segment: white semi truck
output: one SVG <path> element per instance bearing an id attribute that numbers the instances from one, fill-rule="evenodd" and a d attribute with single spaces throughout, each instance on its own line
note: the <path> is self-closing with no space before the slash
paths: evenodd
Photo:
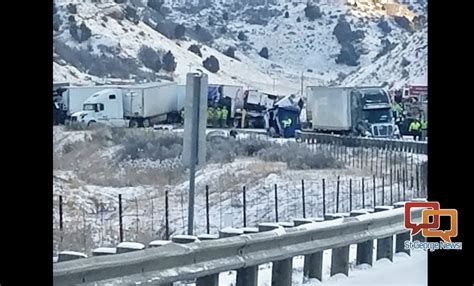
<path id="1" fill-rule="evenodd" d="M 83 110 L 83 103 L 93 94 L 102 90 L 107 89 L 114 88 L 117 86 L 111 85 L 105 85 L 103 86 L 73 86 L 65 87 L 66 91 L 62 92 L 62 101 L 61 103 L 63 111 L 65 111 L 68 118 L 74 113 Z"/>
<path id="2" fill-rule="evenodd" d="M 116 127 L 148 127 L 159 122 L 165 122 L 174 123 L 179 121 L 179 116 L 180 104 L 184 106 L 184 100 L 180 98 L 176 83 L 146 83 L 148 84 L 116 86 L 112 88 L 104 89 L 95 93 L 84 101 L 82 110 L 75 113 L 71 116 L 71 121 L 80 123 L 88 126 L 95 123 L 100 123 Z"/>
<path id="3" fill-rule="evenodd" d="M 311 131 L 327 133 L 362 136 L 367 136 L 381 138 L 400 138 L 400 132 L 395 122 L 392 114 L 389 95 L 387 91 L 380 87 L 332 87 L 310 86 L 307 89 L 307 106 L 306 115 L 311 127 Z"/>

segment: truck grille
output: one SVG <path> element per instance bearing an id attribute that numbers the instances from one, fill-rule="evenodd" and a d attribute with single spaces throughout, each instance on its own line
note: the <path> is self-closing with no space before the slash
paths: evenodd
<path id="1" fill-rule="evenodd" d="M 393 126 L 391 125 L 375 125 L 373 129 L 374 136 L 392 136 L 393 134 Z"/>

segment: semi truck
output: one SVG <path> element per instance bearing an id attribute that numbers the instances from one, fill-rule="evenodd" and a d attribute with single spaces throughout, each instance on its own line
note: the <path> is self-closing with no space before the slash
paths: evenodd
<path id="1" fill-rule="evenodd" d="M 89 126 L 96 123 L 100 123 L 116 127 L 148 127 L 160 122 L 175 123 L 179 122 L 180 118 L 179 112 L 181 103 L 184 107 L 184 99 L 180 99 L 176 83 L 146 83 L 148 84 L 116 86 L 112 88 L 103 89 L 93 94 L 84 101 L 82 110 L 72 114 L 71 121 Z"/>
<path id="2" fill-rule="evenodd" d="M 307 86 L 307 97 L 306 114 L 310 130 L 323 133 L 328 133 L 357 136 L 384 138 L 400 138 L 400 132 L 396 124 L 392 114 L 389 94 L 384 88 L 378 87 L 333 87 Z"/>

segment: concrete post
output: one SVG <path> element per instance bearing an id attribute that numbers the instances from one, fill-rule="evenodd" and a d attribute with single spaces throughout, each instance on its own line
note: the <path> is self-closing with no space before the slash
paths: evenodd
<path id="1" fill-rule="evenodd" d="M 332 255 L 331 268 L 330 275 L 333 276 L 338 273 L 342 273 L 348 276 L 349 268 L 349 253 L 350 245 L 346 246 L 332 249 Z M 342 214 L 329 214 L 325 216 L 326 221 L 327 220 L 331 220 L 341 218 L 345 216 Z"/>
<path id="2" fill-rule="evenodd" d="M 362 242 L 357 244 L 356 265 L 365 264 L 373 265 L 373 244 L 374 244 L 373 240 L 367 240 L 369 241 Z M 355 210 L 350 213 L 350 216 L 355 217 L 355 216 L 364 215 L 369 213 L 368 210 Z"/>
<path id="3" fill-rule="evenodd" d="M 292 272 L 293 258 L 289 258 L 284 260 L 276 261 L 272 261 L 272 279 L 271 286 L 292 286 Z M 261 223 L 258 227 L 260 232 L 269 231 L 284 228 L 277 223 Z"/>
<path id="4" fill-rule="evenodd" d="M 393 235 L 390 236 L 385 238 L 383 238 L 377 239 L 377 250 L 376 259 L 379 260 L 383 258 L 387 258 L 391 261 L 393 262 Z M 385 207 L 380 207 L 376 208 L 376 212 L 386 211 L 387 210 L 392 209 L 392 207 L 387 206 Z"/>
<path id="5" fill-rule="evenodd" d="M 395 238 L 395 253 L 398 253 L 403 252 L 409 254 L 407 255 L 411 255 L 411 253 L 410 249 L 405 249 L 404 246 L 404 242 L 406 241 L 410 241 L 411 239 L 410 231 L 408 231 L 396 235 Z M 394 208 L 400 208 L 404 207 L 405 202 L 394 203 Z"/>

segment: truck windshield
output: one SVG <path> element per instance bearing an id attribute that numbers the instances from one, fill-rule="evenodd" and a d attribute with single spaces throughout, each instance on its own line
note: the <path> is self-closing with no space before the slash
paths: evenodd
<path id="1" fill-rule="evenodd" d="M 361 90 L 363 97 L 362 97 L 364 106 L 365 104 L 384 103 L 389 103 L 389 100 L 387 94 L 381 89 L 377 89 L 379 90 Z"/>
<path id="2" fill-rule="evenodd" d="M 368 120 L 370 124 L 377 123 L 384 123 L 391 122 L 392 118 L 392 114 L 390 109 L 374 109 L 370 110 L 365 110 L 364 113 L 364 119 Z"/>
<path id="3" fill-rule="evenodd" d="M 96 111 L 97 107 L 96 109 L 96 104 L 84 104 L 83 110 L 86 111 Z"/>

